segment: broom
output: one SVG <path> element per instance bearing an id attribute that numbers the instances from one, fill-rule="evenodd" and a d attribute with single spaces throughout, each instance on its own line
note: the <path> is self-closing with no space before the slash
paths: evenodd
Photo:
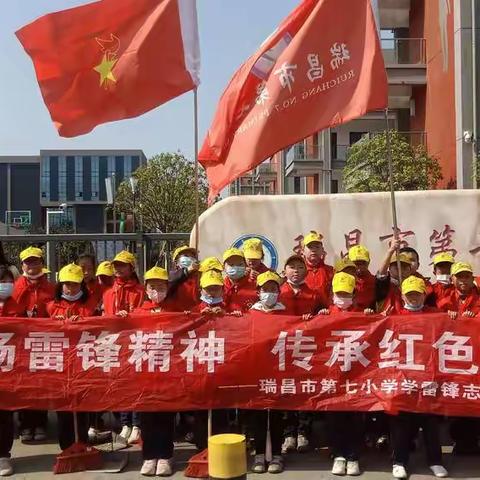
<path id="1" fill-rule="evenodd" d="M 208 467 L 208 448 L 196 454 L 191 457 L 185 470 L 183 474 L 187 477 L 196 478 L 209 478 Z M 212 434 L 212 410 L 208 410 L 208 438 L 210 438 Z"/>
<path id="2" fill-rule="evenodd" d="M 54 474 L 70 473 L 83 471 L 91 469 L 100 469 L 103 463 L 100 451 L 84 443 L 79 441 L 77 413 L 73 412 L 75 443 L 66 449 L 58 456 L 54 469 Z"/>

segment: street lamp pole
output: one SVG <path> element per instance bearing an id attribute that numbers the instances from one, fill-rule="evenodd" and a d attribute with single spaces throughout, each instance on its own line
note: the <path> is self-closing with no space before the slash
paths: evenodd
<path id="1" fill-rule="evenodd" d="M 138 183 L 138 179 L 134 177 L 130 177 L 130 184 L 133 196 L 133 200 L 132 221 L 132 227 L 133 233 L 136 233 L 136 220 L 135 216 L 136 202 L 137 189 Z"/>

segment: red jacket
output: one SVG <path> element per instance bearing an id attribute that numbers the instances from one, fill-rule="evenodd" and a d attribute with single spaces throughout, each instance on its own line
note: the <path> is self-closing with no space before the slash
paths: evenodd
<path id="1" fill-rule="evenodd" d="M 47 310 L 50 317 L 54 319 L 57 317 L 61 316 L 66 319 L 72 316 L 90 317 L 94 314 L 97 304 L 94 298 L 89 298 L 84 304 L 81 300 L 71 302 L 64 299 L 50 301 L 47 306 Z"/>
<path id="2" fill-rule="evenodd" d="M 171 297 L 176 305 L 182 306 L 181 310 L 190 311 L 199 303 L 200 293 L 200 286 L 199 282 L 200 276 L 200 272 L 193 272 L 184 280 L 177 285 L 174 290 Z"/>
<path id="3" fill-rule="evenodd" d="M 427 303 L 434 305 L 438 308 L 442 310 L 441 304 L 448 300 L 453 293 L 455 289 L 454 285 L 450 284 L 446 285 L 439 282 L 432 285 L 432 293 L 429 297 L 429 302 Z"/>
<path id="4" fill-rule="evenodd" d="M 89 301 L 91 298 L 93 302 L 97 305 L 98 305 L 102 302 L 103 294 L 106 290 L 108 287 L 103 286 L 99 283 L 97 279 L 94 279 L 87 283 L 86 282 L 86 287 L 88 291 L 89 295 Z"/>
<path id="5" fill-rule="evenodd" d="M 219 303 L 220 304 L 211 305 L 205 302 L 201 301 L 199 304 L 194 307 L 193 312 L 197 313 L 201 313 L 205 308 L 213 308 L 211 309 L 218 307 L 226 311 L 226 306 L 225 302 Z"/>
<path id="6" fill-rule="evenodd" d="M 359 313 L 364 311 L 364 309 L 353 305 L 347 309 L 343 310 L 338 307 L 337 305 L 333 304 L 328 307 L 328 309 L 331 314 L 340 313 L 351 312 L 355 312 Z"/>
<path id="7" fill-rule="evenodd" d="M 365 275 L 361 276 L 356 276 L 355 293 L 355 304 L 363 310 L 367 308 L 373 308 L 375 303 L 375 276 L 368 271 Z"/>
<path id="8" fill-rule="evenodd" d="M 311 289 L 305 284 L 299 285 L 299 289 L 296 293 L 288 281 L 281 286 L 280 301 L 286 308 L 285 314 L 298 316 L 315 313 L 321 307 L 326 305 L 326 299 L 321 299 L 320 295 Z"/>
<path id="9" fill-rule="evenodd" d="M 438 313 L 439 311 L 437 308 L 424 305 L 423 309 L 419 311 L 412 311 L 407 309 L 402 306 L 398 307 L 393 313 L 392 311 L 393 314 L 404 315 L 414 315 L 430 313 Z"/>
<path id="10" fill-rule="evenodd" d="M 10 297 L 4 300 L 0 300 L 0 317 L 21 317 L 25 315 L 25 309 L 20 306 L 12 297 Z"/>
<path id="11" fill-rule="evenodd" d="M 144 286 L 135 280 L 124 281 L 117 278 L 114 283 L 103 295 L 104 311 L 105 315 L 114 315 L 123 310 L 128 312 L 132 312 L 143 303 L 144 295 Z"/>
<path id="12" fill-rule="evenodd" d="M 174 301 L 167 298 L 160 304 L 155 303 L 150 300 L 144 300 L 142 304 L 133 311 L 134 314 L 146 314 L 151 313 L 151 314 L 167 312 L 178 312 L 183 311 L 180 305 L 177 305 Z"/>
<path id="13" fill-rule="evenodd" d="M 44 274 L 36 283 L 32 283 L 27 277 L 23 276 L 20 277 L 16 280 L 12 297 L 27 313 L 28 316 L 33 316 L 46 318 L 49 316 L 46 307 L 48 302 L 54 299 L 55 291 L 55 286 L 48 281 Z"/>
<path id="14" fill-rule="evenodd" d="M 305 282 L 310 289 L 317 293 L 322 301 L 328 301 L 330 304 L 331 292 L 331 285 L 334 273 L 333 267 L 325 264 L 321 264 L 317 267 L 314 267 L 307 265 L 308 272 L 306 277 Z"/>
<path id="15" fill-rule="evenodd" d="M 256 284 L 251 282 L 248 276 L 246 276 L 234 283 L 230 278 L 226 277 L 224 284 L 224 299 L 227 311 L 228 312 L 238 311 L 247 312 L 258 299 Z"/>
<path id="16" fill-rule="evenodd" d="M 437 304 L 438 308 L 443 311 L 454 311 L 461 315 L 466 311 L 470 311 L 477 315 L 480 311 L 480 297 L 478 292 L 476 288 L 473 288 L 471 292 L 468 296 L 463 299 L 460 296 L 457 290 L 453 289 L 448 296 L 443 297 Z"/>

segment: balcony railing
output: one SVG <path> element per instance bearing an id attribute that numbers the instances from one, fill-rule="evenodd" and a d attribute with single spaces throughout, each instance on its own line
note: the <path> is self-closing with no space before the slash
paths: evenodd
<path id="1" fill-rule="evenodd" d="M 381 45 L 384 58 L 386 66 L 399 65 L 426 65 L 426 42 L 424 38 L 381 38 Z"/>

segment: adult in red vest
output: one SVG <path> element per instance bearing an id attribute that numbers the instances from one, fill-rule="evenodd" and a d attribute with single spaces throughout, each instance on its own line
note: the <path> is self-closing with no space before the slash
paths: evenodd
<path id="1" fill-rule="evenodd" d="M 96 301 L 90 297 L 86 284 L 85 284 L 83 271 L 81 267 L 75 264 L 69 264 L 61 269 L 59 273 L 54 300 L 47 305 L 47 310 L 51 318 L 62 322 L 67 321 L 74 322 L 81 321 L 82 317 L 88 317 L 93 315 L 96 307 Z M 75 441 L 74 415 L 70 412 L 57 412 L 58 424 L 58 434 L 60 449 L 64 450 L 70 447 Z M 77 423 L 79 438 L 83 442 L 88 442 L 88 413 L 84 412 L 78 412 L 77 417 Z"/>
<path id="2" fill-rule="evenodd" d="M 355 298 L 356 305 L 363 309 L 368 308 L 375 309 L 375 277 L 369 270 L 370 258 L 370 254 L 367 248 L 362 245 L 357 245 L 350 248 L 348 254 L 348 258 L 352 261 L 356 268 L 355 277 L 356 277 Z"/>
<path id="3" fill-rule="evenodd" d="M 7 476 L 13 474 L 13 466 L 10 459 L 14 436 L 13 412 L 9 411 L 0 411 L 0 476 Z M 18 317 L 23 314 L 22 310 L 11 296 L 13 292 L 14 280 L 13 273 L 9 270 L 7 265 L 0 265 L 0 317 Z"/>
<path id="4" fill-rule="evenodd" d="M 137 308 L 143 302 L 144 288 L 140 282 L 135 271 L 135 256 L 131 253 L 127 251 L 122 251 L 116 255 L 113 261 L 114 274 L 115 279 L 112 287 L 105 291 L 103 297 L 104 311 L 105 315 L 113 315 L 126 316 Z"/>
<path id="5" fill-rule="evenodd" d="M 131 253 L 127 251 L 120 251 L 113 260 L 113 264 L 115 279 L 112 287 L 103 294 L 104 315 L 117 315 L 123 317 L 127 316 L 142 304 L 144 296 L 144 287 L 139 281 L 138 277 L 135 270 L 135 256 Z M 140 420 L 137 412 L 120 412 L 120 419 L 122 427 L 120 435 L 123 441 L 129 444 L 137 443 L 140 439 Z"/>
<path id="6" fill-rule="evenodd" d="M 55 288 L 48 280 L 45 275 L 44 267 L 43 253 L 41 249 L 36 247 L 29 247 L 20 253 L 20 259 L 22 263 L 23 275 L 16 280 L 12 297 L 21 307 L 25 312 L 26 316 L 48 318 L 47 305 L 54 298 Z M 46 439 L 47 416 L 47 411 L 25 410 L 20 412 L 20 435 L 22 442 L 43 441 Z"/>
<path id="7" fill-rule="evenodd" d="M 175 412 L 140 412 L 140 420 L 142 436 L 142 448 L 143 462 L 140 473 L 147 476 L 170 476 L 173 472 L 173 464 L 174 442 L 173 444 Z M 141 306 L 136 308 L 133 313 L 147 315 L 158 315 L 166 312 L 177 311 L 178 307 L 172 310 L 173 304 L 167 299 L 168 291 L 168 273 L 165 269 L 155 266 L 146 272 L 144 276 L 146 297 Z"/>
<path id="8" fill-rule="evenodd" d="M 392 473 L 394 478 L 403 479 L 408 477 L 407 468 L 412 442 L 417 435 L 419 429 L 421 426 L 424 439 L 425 449 L 428 465 L 435 476 L 439 478 L 447 477 L 448 473 L 443 464 L 442 454 L 439 431 L 439 417 L 431 414 L 419 414 L 407 412 L 399 412 L 398 415 L 389 415 L 390 427 L 390 435 L 393 452 L 393 468 Z M 395 313 L 403 315 L 419 315 L 439 311 L 435 308 L 426 306 L 425 303 L 427 292 L 425 281 L 415 275 L 411 275 L 404 280 L 401 287 L 402 299 L 402 304 L 396 309 Z"/>
<path id="9" fill-rule="evenodd" d="M 468 263 L 464 262 L 457 262 L 451 266 L 451 272 L 454 289 L 450 291 L 449 295 L 438 301 L 438 307 L 443 311 L 447 311 L 452 319 L 459 316 L 468 317 L 476 317 L 480 311 L 480 297 L 477 289 L 475 286 L 472 266 Z"/>
<path id="10" fill-rule="evenodd" d="M 308 271 L 306 279 L 306 283 L 309 288 L 314 291 L 322 298 L 330 298 L 331 294 L 331 284 L 334 273 L 333 267 L 325 264 L 324 262 L 326 254 L 323 247 L 323 236 L 315 231 L 312 231 L 304 237 L 303 244 L 303 255 L 305 259 Z"/>
<path id="11" fill-rule="evenodd" d="M 392 243 L 380 268 L 377 273 L 375 283 L 376 311 L 389 313 L 400 307 L 401 303 L 401 299 L 400 282 L 399 278 L 404 279 L 410 276 L 412 271 L 411 266 L 412 261 L 410 256 L 404 253 L 396 253 L 400 244 L 398 239 Z M 401 272 L 398 271 L 398 260 L 399 261 Z"/>
<path id="12" fill-rule="evenodd" d="M 200 275 L 197 251 L 193 248 L 188 246 L 181 246 L 175 250 L 172 257 L 176 266 L 176 270 L 170 273 L 170 296 L 176 303 L 183 306 L 183 310 L 191 310 L 199 303 L 200 293 Z"/>
<path id="13" fill-rule="evenodd" d="M 433 260 L 433 270 L 436 280 L 436 281 L 432 286 L 432 293 L 427 296 L 427 303 L 440 309 L 439 305 L 451 296 L 455 288 L 452 282 L 451 271 L 452 266 L 455 262 L 454 257 L 448 252 L 443 252 L 436 255 Z"/>
<path id="14" fill-rule="evenodd" d="M 225 277 L 224 286 L 224 295 L 226 308 L 229 313 L 238 312 L 247 312 L 258 299 L 256 283 L 252 283 L 247 271 L 247 267 L 244 252 L 236 248 L 230 248 L 224 252 L 223 256 Z"/>

